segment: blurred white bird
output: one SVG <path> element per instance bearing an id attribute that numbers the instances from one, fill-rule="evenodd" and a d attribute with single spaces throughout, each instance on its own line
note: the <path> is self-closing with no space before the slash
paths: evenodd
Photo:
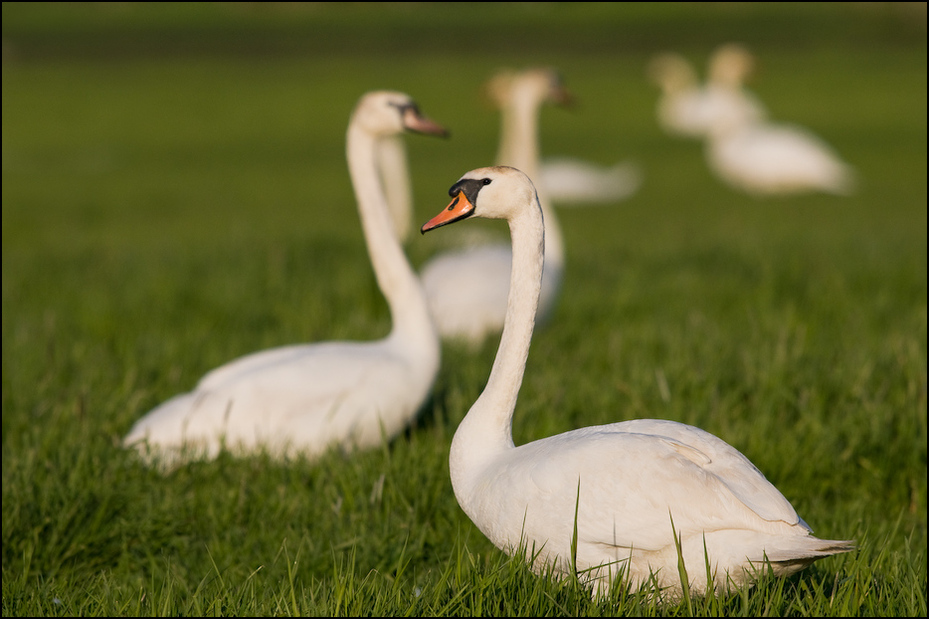
<path id="1" fill-rule="evenodd" d="M 719 178 L 732 187 L 756 196 L 784 195 L 818 191 L 840 195 L 851 195 L 856 185 L 854 170 L 841 159 L 827 143 L 804 128 L 785 124 L 757 123 L 718 124 L 709 134 L 706 144 L 706 156 L 709 167 Z"/>
<path id="2" fill-rule="evenodd" d="M 669 134 L 694 138 L 704 138 L 711 128 L 722 122 L 753 122 L 763 120 L 767 115 L 767 111 L 757 97 L 744 88 L 744 81 L 751 74 L 754 64 L 753 56 L 743 47 L 737 44 L 725 44 L 714 51 L 708 64 L 708 79 L 702 86 L 696 72 L 684 57 L 670 52 L 660 54 L 651 60 L 647 69 L 648 77 L 663 90 L 657 109 L 657 116 L 660 126 Z"/>
<path id="3" fill-rule="evenodd" d="M 627 199 L 636 193 L 642 184 L 643 174 L 641 166 L 631 161 L 621 161 L 609 166 L 567 157 L 554 157 L 544 159 L 540 166 L 537 185 L 558 207 L 595 204 L 611 204 Z"/>
<path id="4" fill-rule="evenodd" d="M 850 195 L 855 189 L 854 172 L 825 142 L 808 131 L 797 126 L 770 123 L 765 107 L 744 88 L 744 82 L 754 69 L 754 56 L 742 45 L 731 43 L 716 48 L 709 61 L 707 83 L 701 87 L 692 66 L 681 56 L 668 53 L 655 57 L 648 66 L 649 77 L 662 87 L 663 95 L 658 104 L 658 121 L 668 133 L 705 139 L 706 162 L 713 173 L 729 186 L 756 196 L 784 195 L 814 191 Z"/>
<path id="5" fill-rule="evenodd" d="M 716 175 L 731 186 L 756 196 L 783 195 L 815 191 L 844 195 L 852 194 L 856 185 L 852 168 L 842 161 L 831 147 L 808 130 L 797 126 L 771 122 L 763 114 L 733 113 L 719 115 L 711 122 L 706 135 L 706 154 L 708 165 Z M 741 84 L 752 69 L 753 57 L 741 45 L 729 44 L 720 47 L 714 54 L 710 64 L 710 84 L 717 85 L 719 90 L 746 96 Z"/>

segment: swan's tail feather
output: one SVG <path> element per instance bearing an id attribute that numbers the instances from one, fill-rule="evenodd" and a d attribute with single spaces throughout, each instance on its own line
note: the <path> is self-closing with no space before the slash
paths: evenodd
<path id="1" fill-rule="evenodd" d="M 824 540 L 812 536 L 802 539 L 801 543 L 796 542 L 800 540 L 791 540 L 790 544 L 783 547 L 766 547 L 764 558 L 750 561 L 754 564 L 770 563 L 774 567 L 776 573 L 792 573 L 802 569 L 819 559 L 838 554 L 854 551 L 856 547 L 854 540 Z"/>

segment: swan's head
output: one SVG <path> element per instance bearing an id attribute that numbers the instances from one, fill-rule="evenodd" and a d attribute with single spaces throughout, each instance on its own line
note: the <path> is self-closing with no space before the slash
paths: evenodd
<path id="1" fill-rule="evenodd" d="M 484 86 L 484 93 L 496 107 L 501 109 L 512 106 L 517 102 L 524 100 L 538 105 L 547 102 L 562 106 L 568 106 L 573 104 L 574 98 L 564 85 L 563 80 L 556 70 L 549 68 L 534 68 L 521 71 L 503 70 L 494 75 Z"/>
<path id="2" fill-rule="evenodd" d="M 755 65 L 755 58 L 744 46 L 734 43 L 730 43 L 718 47 L 710 57 L 708 69 L 708 79 L 712 83 L 736 88 L 740 87 L 753 72 Z"/>
<path id="3" fill-rule="evenodd" d="M 666 94 L 674 94 L 698 87 L 698 78 L 696 72 L 688 60 L 677 54 L 666 52 L 653 57 L 648 64 L 646 73 L 650 81 L 657 85 Z"/>
<path id="4" fill-rule="evenodd" d="M 394 136 L 408 131 L 418 133 L 448 137 L 448 132 L 445 128 L 421 114 L 415 101 L 409 96 L 403 93 L 392 91 L 375 91 L 364 94 L 353 111 L 351 125 L 356 126 L 376 137 Z"/>
<path id="5" fill-rule="evenodd" d="M 518 169 L 506 166 L 493 166 L 473 170 L 462 176 L 449 190 L 449 195 L 453 198 L 450 204 L 441 212 L 421 227 L 422 233 L 472 216 L 493 219 L 509 219 L 524 208 L 539 208 L 536 190 L 528 176 Z"/>

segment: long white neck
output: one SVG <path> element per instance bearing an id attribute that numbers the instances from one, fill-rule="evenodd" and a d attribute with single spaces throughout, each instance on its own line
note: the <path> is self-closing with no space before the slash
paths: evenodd
<path id="1" fill-rule="evenodd" d="M 502 335 L 490 376 L 482 393 L 459 426 L 453 439 L 450 454 L 450 471 L 453 488 L 463 507 L 472 491 L 472 480 L 477 479 L 481 470 L 498 455 L 514 447 L 512 436 L 512 419 L 528 356 L 541 288 L 545 230 L 541 208 L 537 203 L 535 208 L 521 210 L 518 215 L 509 221 L 513 257 L 507 307 Z"/>
<path id="2" fill-rule="evenodd" d="M 535 93 L 528 92 L 516 86 L 509 103 L 501 108 L 501 140 L 496 163 L 500 165 L 507 165 L 521 170 L 536 184 L 545 222 L 545 254 L 546 268 L 552 276 L 551 281 L 560 281 L 560 272 L 564 267 L 564 249 L 562 233 L 555 211 L 543 189 L 538 189 L 539 172 L 540 168 L 539 119 L 542 102 Z"/>
<path id="3" fill-rule="evenodd" d="M 391 313 L 392 325 L 391 338 L 401 338 L 411 351 L 419 351 L 424 355 L 437 358 L 439 344 L 420 281 L 411 267 L 393 230 L 393 224 L 377 167 L 377 138 L 354 124 L 349 125 L 347 137 L 347 159 L 368 251 L 378 284 L 387 301 Z"/>
<path id="4" fill-rule="evenodd" d="M 387 136 L 379 140 L 377 144 L 380 175 L 393 221 L 396 234 L 401 243 L 405 243 L 409 234 L 413 214 L 410 181 L 405 143 L 402 136 Z"/>

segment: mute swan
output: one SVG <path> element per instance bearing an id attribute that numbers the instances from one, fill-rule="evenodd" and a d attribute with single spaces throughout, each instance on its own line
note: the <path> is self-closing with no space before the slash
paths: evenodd
<path id="1" fill-rule="evenodd" d="M 754 123 L 738 124 L 721 124 L 710 131 L 706 144 L 706 156 L 708 165 L 719 178 L 734 188 L 756 196 L 781 195 L 818 191 L 840 195 L 851 195 L 855 188 L 854 170 L 842 161 L 832 148 L 821 139 L 804 128 L 786 124 Z"/>
<path id="2" fill-rule="evenodd" d="M 760 121 L 767 117 L 766 109 L 757 98 L 743 88 L 743 82 L 753 69 L 753 59 L 749 52 L 737 44 L 728 44 L 715 49 L 709 63 L 707 84 L 701 87 L 696 73 L 688 61 L 678 54 L 664 53 L 652 59 L 647 69 L 648 77 L 662 89 L 657 111 L 659 124 L 670 134 L 696 138 L 704 137 L 710 129 L 718 123 L 726 121 L 747 122 Z"/>
<path id="3" fill-rule="evenodd" d="M 625 199 L 636 193 L 641 185 L 643 176 L 640 166 L 630 161 L 622 161 L 609 166 L 602 166 L 590 162 L 564 157 L 552 157 L 541 161 L 539 173 L 539 188 L 552 202 L 560 206 L 591 204 L 614 203 Z"/>
<path id="4" fill-rule="evenodd" d="M 527 360 L 543 270 L 543 216 L 533 184 L 525 174 L 511 167 L 489 167 L 469 171 L 450 188 L 451 204 L 421 228 L 422 233 L 471 216 L 508 220 L 514 259 L 505 326 L 487 385 L 456 430 L 450 450 L 450 477 L 459 506 L 496 546 L 511 554 L 524 550 L 536 570 L 552 564 L 556 574 L 569 575 L 573 570 L 599 594 L 606 593 L 614 576 L 623 571 L 629 587 L 639 588 L 654 573 L 658 585 L 673 596 L 682 593 L 673 529 L 679 537 L 691 592 L 701 594 L 709 585 L 705 560 L 708 555 L 713 585 L 718 591 L 751 583 L 753 569 L 763 569 L 766 559 L 777 576 L 796 572 L 821 557 L 852 550 L 853 542 L 817 539 L 787 500 L 744 455 L 720 439 L 700 429 L 672 421 L 643 419 L 582 428 L 515 447 L 512 437 L 512 419 Z M 572 540 L 576 535 L 576 555 L 572 561 Z"/>
<path id="5" fill-rule="evenodd" d="M 534 174 L 533 178 L 538 178 L 537 188 L 545 202 L 595 203 L 616 201 L 626 198 L 637 191 L 641 182 L 641 170 L 632 162 L 620 162 L 611 166 L 603 166 L 567 157 L 541 159 L 538 138 L 538 107 L 546 100 L 561 105 L 571 105 L 573 98 L 563 86 L 557 72 L 544 68 L 533 68 L 521 72 L 499 71 L 486 85 L 487 94 L 502 113 L 501 140 L 496 162 L 500 165 L 510 165 Z M 555 222 L 549 204 L 542 203 L 549 216 L 549 229 Z M 550 247 L 546 254 L 547 260 L 552 260 L 551 251 Z"/>
<path id="6" fill-rule="evenodd" d="M 852 194 L 854 187 L 854 173 L 825 142 L 805 129 L 796 126 L 769 123 L 764 115 L 730 113 L 714 119 L 705 135 L 707 139 L 706 155 L 709 166 L 721 179 L 737 189 L 756 195 L 771 195 L 818 191 L 843 195 Z M 709 81 L 721 92 L 739 93 L 743 98 L 742 83 L 752 68 L 753 59 L 747 50 L 736 44 L 728 44 L 718 48 L 711 59 Z"/>
<path id="7" fill-rule="evenodd" d="M 829 145 L 806 129 L 794 125 L 753 121 L 737 118 L 717 123 L 707 134 L 705 152 L 708 166 L 722 180 L 734 188 L 756 196 L 781 195 L 818 191 L 840 195 L 851 195 L 855 188 L 855 174 L 852 168 L 842 160 Z"/>
<path id="8" fill-rule="evenodd" d="M 371 447 L 397 434 L 413 417 L 429 394 L 439 366 L 440 342 L 431 321 L 422 288 L 391 229 L 392 224 L 376 165 L 377 141 L 407 131 L 446 136 L 446 130 L 420 114 L 416 104 L 405 93 L 378 91 L 365 94 L 356 105 L 347 132 L 347 159 L 368 250 L 377 280 L 389 306 L 393 328 L 384 339 L 367 342 L 336 341 L 275 348 L 241 357 L 206 374 L 193 391 L 171 398 L 137 421 L 123 441 L 126 446 L 135 446 L 146 458 L 170 465 L 191 459 L 215 457 L 224 445 L 236 453 L 265 450 L 278 457 L 299 453 L 315 456 L 334 444 L 346 449 Z"/>
<path id="9" fill-rule="evenodd" d="M 485 243 L 442 253 L 428 261 L 420 271 L 432 315 L 441 336 L 446 339 L 463 341 L 473 347 L 480 345 L 485 338 L 502 330 L 505 315 L 512 257 L 510 245 L 503 243 Z M 534 69 L 521 72 L 499 72 L 486 85 L 486 92 L 501 111 L 501 139 L 497 156 L 498 163 L 517 167 L 534 174 L 538 171 L 539 161 L 538 119 L 542 104 L 547 101 L 565 105 L 571 98 L 556 72 L 546 69 Z M 559 291 L 564 267 L 563 241 L 556 215 L 543 193 L 540 198 L 548 227 L 546 238 L 546 265 L 538 318 L 541 324 L 550 317 Z"/>

